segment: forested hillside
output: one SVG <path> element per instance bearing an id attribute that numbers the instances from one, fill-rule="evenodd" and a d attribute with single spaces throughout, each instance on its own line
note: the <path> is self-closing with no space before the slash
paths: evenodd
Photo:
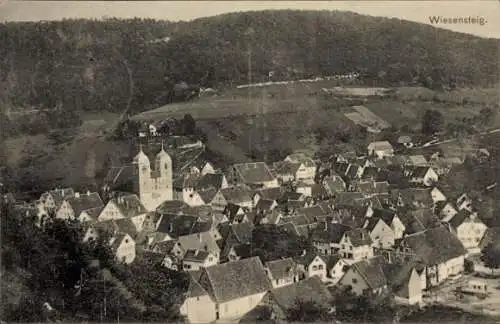
<path id="1" fill-rule="evenodd" d="M 491 85 L 498 81 L 498 62 L 499 41 L 460 34 L 416 23 L 394 19 L 378 18 L 343 12 L 313 11 L 283 11 L 235 13 L 177 23 L 139 19 L 128 20 L 108 19 L 102 21 L 68 20 L 55 22 L 7 23 L 0 26 L 0 60 L 2 105 L 8 111 L 20 109 L 49 109 L 60 107 L 65 110 L 98 110 L 123 111 L 129 104 L 133 110 L 139 111 L 170 102 L 184 100 L 192 93 L 191 88 L 243 83 L 247 82 L 248 50 L 252 51 L 252 72 L 254 81 L 266 79 L 270 71 L 274 71 L 274 78 L 285 79 L 358 71 L 366 83 L 397 83 L 433 85 Z"/>
<path id="2" fill-rule="evenodd" d="M 149 262 L 144 258 L 139 257 L 131 266 L 125 266 L 116 262 L 108 244 L 109 235 L 103 232 L 97 240 L 82 243 L 85 227 L 76 221 L 70 222 L 48 219 L 40 228 L 35 219 L 0 198 L 1 243 L 0 292 L 0 320 L 8 322 L 43 322 L 59 320 L 63 322 L 75 322 L 85 320 L 92 322 L 105 322 L 126 321 L 141 322 L 174 321 L 179 319 L 179 308 L 187 290 L 188 280 L 185 274 L 171 271 L 158 264 Z"/>

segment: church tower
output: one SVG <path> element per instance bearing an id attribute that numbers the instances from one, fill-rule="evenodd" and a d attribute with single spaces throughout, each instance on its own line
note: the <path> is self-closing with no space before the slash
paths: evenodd
<path id="1" fill-rule="evenodd" d="M 162 150 L 156 155 L 154 167 L 152 171 L 150 161 L 146 154 L 143 151 L 141 146 L 139 153 L 136 156 L 133 161 L 135 168 L 134 190 L 138 195 L 142 203 L 148 211 L 154 211 L 159 205 L 165 201 L 173 199 L 172 161 L 170 157 L 165 151 L 162 144 Z"/>

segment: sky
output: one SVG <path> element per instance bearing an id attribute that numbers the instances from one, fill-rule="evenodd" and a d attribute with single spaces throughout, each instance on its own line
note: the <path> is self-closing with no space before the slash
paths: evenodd
<path id="1" fill-rule="evenodd" d="M 170 20 L 174 21 L 187 20 L 230 12 L 271 9 L 336 10 L 355 12 L 368 15 L 399 18 L 433 25 L 439 27 L 483 37 L 491 37 L 500 39 L 500 0 L 458 1 L 302 1 L 22 1 L 0 0 L 0 22 L 19 21 L 59 20 L 65 18 L 94 18 L 99 19 L 105 17 L 130 18 L 138 17 Z M 443 23 L 442 18 L 438 24 L 430 22 L 431 17 L 452 18 L 463 18 L 451 23 Z"/>

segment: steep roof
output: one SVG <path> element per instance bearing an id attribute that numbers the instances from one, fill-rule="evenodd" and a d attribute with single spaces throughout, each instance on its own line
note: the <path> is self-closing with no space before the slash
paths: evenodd
<path id="1" fill-rule="evenodd" d="M 401 243 L 402 244 L 409 247 L 416 256 L 427 265 L 440 264 L 449 260 L 466 254 L 467 252 L 459 239 L 444 227 L 439 227 L 431 228 L 421 232 L 404 237 Z"/>
<path id="2" fill-rule="evenodd" d="M 203 250 L 191 249 L 187 249 L 184 255 L 183 260 L 185 261 L 202 262 L 206 260 L 209 256 L 211 254 L 207 251 Z"/>
<path id="3" fill-rule="evenodd" d="M 491 243 L 499 243 L 500 245 L 500 227 L 491 227 L 493 228 L 488 228 L 485 233 L 478 246 L 482 249 L 489 245 Z"/>
<path id="4" fill-rule="evenodd" d="M 276 202 L 274 200 L 260 199 L 259 200 L 255 208 L 256 210 L 267 211 L 271 210 L 272 205 Z"/>
<path id="5" fill-rule="evenodd" d="M 208 232 L 199 233 L 181 236 L 177 239 L 181 245 L 183 249 L 204 250 L 215 253 L 219 253 L 220 249 L 212 233 Z"/>
<path id="6" fill-rule="evenodd" d="M 246 186 L 242 185 L 236 185 L 238 186 L 234 186 L 222 189 L 221 191 L 226 201 L 235 204 L 239 204 L 247 202 L 252 201 L 252 194 L 251 189 Z"/>
<path id="7" fill-rule="evenodd" d="M 296 265 L 295 261 L 291 258 L 269 261 L 265 263 L 265 268 L 267 268 L 272 277 L 272 279 L 276 280 L 286 278 L 292 275 L 296 275 Z"/>
<path id="8" fill-rule="evenodd" d="M 260 293 L 264 293 L 271 289 L 271 285 L 260 260 L 257 256 L 251 258 L 243 259 L 216 265 L 202 269 L 202 273 L 200 279 L 200 283 L 203 288 L 208 291 L 216 303 L 221 303 Z"/>
<path id="9" fill-rule="evenodd" d="M 284 191 L 284 187 L 278 187 L 274 188 L 265 188 L 257 190 L 256 191 L 255 193 L 260 195 L 261 199 L 276 200 L 277 200 L 282 197 Z"/>
<path id="10" fill-rule="evenodd" d="M 232 232 L 233 232 L 234 236 L 238 241 L 240 243 L 250 243 L 252 238 L 252 234 L 254 227 L 252 224 L 248 223 L 241 223 L 237 224 L 234 224 L 230 226 Z"/>
<path id="11" fill-rule="evenodd" d="M 276 288 L 271 291 L 271 295 L 278 305 L 280 307 L 285 310 L 293 308 L 297 300 L 306 301 L 312 301 L 324 308 L 328 308 L 333 299 L 332 295 L 326 286 L 321 281 L 318 277 L 314 276 L 286 286 Z"/>
<path id="12" fill-rule="evenodd" d="M 351 244 L 355 247 L 357 247 L 367 245 L 371 245 L 373 242 L 369 234 L 366 229 L 359 228 L 355 228 L 346 232 L 345 234 L 350 240 Z"/>
<path id="13" fill-rule="evenodd" d="M 301 165 L 300 163 L 293 163 L 286 161 L 280 161 L 273 164 L 273 168 L 275 173 L 279 175 L 293 175 L 297 172 Z"/>
<path id="14" fill-rule="evenodd" d="M 242 182 L 250 184 L 255 184 L 274 180 L 274 176 L 273 176 L 265 162 L 253 162 L 251 163 L 246 163 L 234 164 L 233 167 L 239 175 L 243 181 Z"/>
<path id="15" fill-rule="evenodd" d="M 333 202 L 337 204 L 352 205 L 357 203 L 363 199 L 363 195 L 359 192 L 337 192 L 333 198 Z"/>
<path id="16" fill-rule="evenodd" d="M 92 193 L 84 194 L 79 194 L 71 197 L 67 199 L 68 203 L 70 204 L 76 216 L 78 217 L 82 211 L 86 211 L 92 209 L 99 208 L 103 208 L 104 204 L 97 192 Z"/>
<path id="17" fill-rule="evenodd" d="M 312 239 L 316 241 L 327 243 L 339 243 L 344 234 L 350 230 L 352 227 L 338 223 L 330 223 L 324 222 L 326 223 L 319 223 L 317 227 L 313 230 L 312 235 Z"/>
<path id="18" fill-rule="evenodd" d="M 165 214 L 161 218 L 157 228 L 157 232 L 166 233 L 174 237 L 190 234 L 193 228 L 198 221 L 199 217 L 191 215 Z"/>
<path id="19" fill-rule="evenodd" d="M 350 268 L 361 276 L 371 290 L 377 289 L 383 287 L 387 285 L 387 279 L 383 270 L 381 263 L 378 258 L 374 258 L 369 260 L 362 260 L 351 264 Z"/>
<path id="20" fill-rule="evenodd" d="M 196 184 L 196 189 L 199 190 L 204 190 L 212 188 L 215 189 L 221 189 L 222 187 L 223 182 L 224 178 L 224 174 L 220 173 L 216 173 L 214 174 L 210 173 L 204 175 L 199 178 L 197 183 Z"/>
<path id="21" fill-rule="evenodd" d="M 339 176 L 332 178 L 328 178 L 323 181 L 323 186 L 325 190 L 328 195 L 333 195 L 337 192 L 341 192 L 345 191 L 346 187 L 346 185 L 344 181 L 340 176 Z"/>
<path id="22" fill-rule="evenodd" d="M 205 204 L 210 204 L 217 194 L 219 190 L 219 189 L 212 188 L 208 188 L 208 189 L 201 190 L 197 191 L 197 192 Z"/>
<path id="23" fill-rule="evenodd" d="M 136 238 L 138 233 L 137 229 L 135 225 L 130 218 L 121 218 L 123 219 L 118 219 L 114 220 L 120 232 L 129 234 L 132 238 Z"/>
<path id="24" fill-rule="evenodd" d="M 394 211 L 387 209 L 382 209 L 376 208 L 378 209 L 373 209 L 373 212 L 372 217 L 375 218 L 379 218 L 383 220 L 386 224 L 391 225 L 393 221 L 393 220 L 396 215 L 395 211 Z"/>
<path id="25" fill-rule="evenodd" d="M 128 195 L 123 195 L 112 199 L 113 202 L 118 208 L 124 217 L 128 218 L 137 216 L 148 212 L 141 202 L 138 196 L 134 194 L 126 194 Z"/>
<path id="26" fill-rule="evenodd" d="M 188 298 L 192 298 L 204 296 L 208 294 L 204 288 L 199 284 L 197 280 L 198 280 L 197 276 L 189 272 L 189 276 L 190 282 L 186 297 Z"/>

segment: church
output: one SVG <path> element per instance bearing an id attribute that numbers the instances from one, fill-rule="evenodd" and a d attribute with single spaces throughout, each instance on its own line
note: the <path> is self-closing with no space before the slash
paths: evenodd
<path id="1" fill-rule="evenodd" d="M 134 174 L 134 190 L 139 196 L 140 200 L 148 211 L 154 211 L 163 201 L 173 200 L 173 176 L 172 159 L 164 149 L 163 144 L 160 152 L 156 155 L 153 169 L 148 157 L 144 152 L 141 146 L 139 153 L 133 158 Z"/>

